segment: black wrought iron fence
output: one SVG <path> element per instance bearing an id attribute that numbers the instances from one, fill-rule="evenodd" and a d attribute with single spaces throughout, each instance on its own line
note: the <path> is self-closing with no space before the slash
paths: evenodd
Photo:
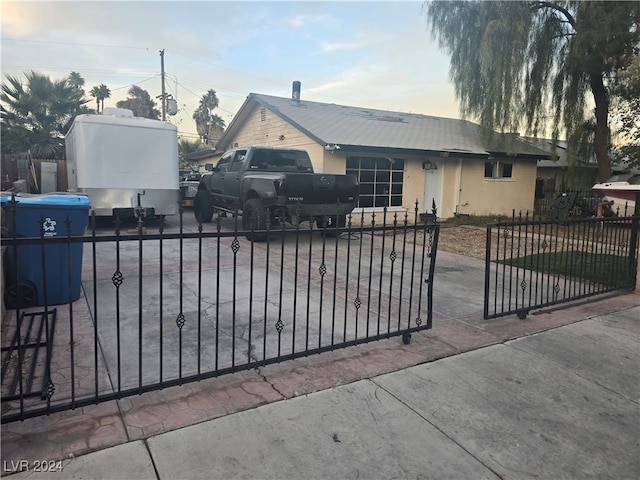
<path id="1" fill-rule="evenodd" d="M 554 220 L 558 219 L 591 217 L 593 216 L 610 217 L 614 216 L 621 217 L 633 215 L 634 211 L 634 202 L 619 202 L 617 203 L 606 201 L 594 191 L 590 189 L 564 189 L 556 191 L 545 191 L 535 197 L 534 204 L 534 210 L 530 215 L 543 219 L 547 219 Z"/>
<path id="2" fill-rule="evenodd" d="M 417 203 L 414 212 L 361 214 L 350 216 L 346 226 L 318 229 L 313 225 L 292 227 L 269 226 L 266 242 L 249 242 L 236 217 L 219 218 L 213 224 L 191 223 L 180 213 L 177 219 L 166 219 L 149 229 L 140 224 L 125 228 L 117 221 L 114 231 L 100 227 L 93 216 L 85 235 L 73 235 L 73 222 L 66 218 L 66 232 L 48 238 L 41 227 L 39 238 L 22 238 L 15 233 L 1 242 L 5 249 L 6 295 L 10 309 L 3 319 L 2 384 L 2 423 L 111 400 L 380 339 L 399 336 L 408 344 L 412 333 L 432 327 L 432 292 L 439 228 L 434 222 L 421 222 Z M 35 281 L 23 277 L 21 249 L 37 248 L 42 254 Z M 36 330 L 43 354 L 35 356 L 29 352 Z M 58 283 L 49 276 L 52 266 L 64 272 Z"/>
<path id="3" fill-rule="evenodd" d="M 574 218 L 562 220 L 534 220 L 522 214 L 509 220 L 488 225 L 486 233 L 486 253 L 484 315 L 485 319 L 514 314 L 523 319 L 532 310 L 616 290 L 633 289 L 636 281 L 638 258 L 638 230 L 640 216 Z"/>

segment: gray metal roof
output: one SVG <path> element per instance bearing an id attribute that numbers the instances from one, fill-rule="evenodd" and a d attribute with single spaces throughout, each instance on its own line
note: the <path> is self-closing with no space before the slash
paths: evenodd
<path id="1" fill-rule="evenodd" d="M 342 148 L 355 147 L 380 148 L 440 152 L 453 156 L 466 155 L 480 156 L 501 155 L 514 155 L 538 158 L 548 158 L 548 153 L 518 139 L 516 135 L 494 135 L 491 142 L 493 146 L 487 147 L 483 141 L 481 126 L 468 121 L 416 114 L 347 106 L 303 100 L 295 101 L 289 98 L 251 93 L 223 136 L 220 143 L 223 147 L 226 133 L 234 131 L 235 123 L 240 123 L 249 110 L 248 105 L 254 101 L 275 113 L 322 145 L 338 145 Z"/>
<path id="2" fill-rule="evenodd" d="M 545 168 L 552 167 L 569 168 L 569 163 L 567 153 L 567 142 L 562 140 L 556 140 L 554 150 L 554 140 L 552 139 L 537 138 L 533 137 L 521 137 L 526 142 L 528 142 L 538 148 L 549 152 L 551 158 L 538 161 L 538 167 L 543 167 Z M 576 166 L 589 167 L 597 168 L 597 160 L 594 153 L 586 158 L 576 157 Z"/>

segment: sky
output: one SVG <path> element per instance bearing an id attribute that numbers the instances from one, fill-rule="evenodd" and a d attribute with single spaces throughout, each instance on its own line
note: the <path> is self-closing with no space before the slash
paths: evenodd
<path id="1" fill-rule="evenodd" d="M 25 80 L 24 73 L 32 70 L 55 79 L 65 78 L 72 71 L 80 73 L 86 82 L 84 89 L 92 100 L 87 105 L 95 109 L 95 103 L 88 93 L 94 85 L 106 84 L 112 93 L 103 106 L 115 107 L 116 102 L 127 98 L 127 91 L 133 84 L 143 88 L 155 99 L 162 91 L 160 51 L 164 50 L 165 91 L 178 101 L 178 115 L 166 119 L 177 125 L 180 138 L 197 139 L 196 127 L 192 117 L 202 96 L 210 89 L 216 90 L 220 105 L 215 111 L 228 125 L 250 93 L 290 97 L 293 81 L 301 81 L 301 99 L 320 102 L 454 118 L 460 118 L 459 109 L 449 77 L 449 57 L 438 48 L 429 31 L 421 2 L 409 1 L 192 1 L 10 1 L 0 0 L 1 50 L 0 65 L 3 83 L 8 74 Z"/>

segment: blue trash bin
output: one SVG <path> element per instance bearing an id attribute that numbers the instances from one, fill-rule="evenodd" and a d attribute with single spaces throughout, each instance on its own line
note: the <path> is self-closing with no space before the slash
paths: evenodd
<path id="1" fill-rule="evenodd" d="M 44 242 L 31 245 L 8 245 L 5 251 L 6 268 L 5 307 L 13 308 L 30 306 L 55 305 L 62 304 L 77 300 L 80 296 L 82 268 L 83 243 L 78 242 L 60 243 L 47 242 L 48 239 L 58 237 L 66 238 L 69 227 L 71 236 L 83 236 L 88 224 L 90 204 L 88 196 L 75 194 L 53 193 L 40 195 L 9 196 L 5 195 L 0 196 L 0 202 L 5 218 L 8 238 L 40 238 L 44 233 Z M 15 198 L 15 205 L 11 198 Z"/>

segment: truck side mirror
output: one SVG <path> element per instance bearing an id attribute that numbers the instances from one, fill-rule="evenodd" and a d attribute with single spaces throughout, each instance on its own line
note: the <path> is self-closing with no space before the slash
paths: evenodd
<path id="1" fill-rule="evenodd" d="M 214 171 L 214 167 L 213 164 L 209 163 L 205 164 L 205 170 L 208 171 Z"/>

